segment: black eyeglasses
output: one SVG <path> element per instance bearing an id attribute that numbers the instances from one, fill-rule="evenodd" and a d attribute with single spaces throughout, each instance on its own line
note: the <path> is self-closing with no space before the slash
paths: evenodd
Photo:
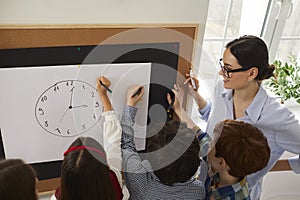
<path id="1" fill-rule="evenodd" d="M 250 69 L 251 67 L 252 69 L 252 66 L 244 67 L 237 69 L 235 69 L 231 70 L 224 67 L 226 66 L 222 64 L 222 57 L 219 61 L 219 64 L 223 73 L 223 75 L 227 78 L 231 78 L 231 73 L 238 72 L 246 71 Z"/>

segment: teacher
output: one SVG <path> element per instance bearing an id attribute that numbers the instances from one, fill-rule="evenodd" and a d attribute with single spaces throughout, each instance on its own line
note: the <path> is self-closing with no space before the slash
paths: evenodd
<path id="1" fill-rule="evenodd" d="M 261 84 L 263 79 L 267 79 L 273 76 L 274 66 L 269 64 L 269 56 L 268 49 L 263 40 L 255 36 L 245 35 L 228 43 L 220 61 L 220 68 L 219 75 L 223 78 L 217 82 L 212 102 L 206 100 L 198 93 L 199 83 L 197 79 L 193 78 L 196 84 L 196 90 L 189 84 L 189 91 L 195 100 L 199 109 L 200 117 L 207 122 L 207 132 L 211 137 L 216 123 L 225 119 L 232 119 L 246 122 L 252 124 L 261 130 L 268 140 L 271 151 L 270 159 L 267 166 L 263 169 L 253 174 L 247 176 L 250 191 L 251 199 L 256 200 L 260 198 L 261 190 L 261 182 L 264 176 L 271 170 L 292 170 L 296 173 L 300 173 L 300 160 L 299 156 L 285 160 L 279 160 L 285 150 L 286 151 L 300 155 L 300 126 L 298 120 L 296 120 L 295 115 L 286 108 L 278 103 L 275 99 L 269 96 Z M 191 83 L 191 78 L 187 73 L 187 79 L 185 83 Z"/>

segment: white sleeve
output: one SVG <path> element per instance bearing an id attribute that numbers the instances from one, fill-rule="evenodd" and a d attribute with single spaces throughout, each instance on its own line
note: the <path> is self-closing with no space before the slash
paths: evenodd
<path id="1" fill-rule="evenodd" d="M 288 159 L 290 165 L 292 169 L 296 174 L 300 174 L 300 145 L 300 125 L 298 120 L 296 119 L 294 114 L 288 110 L 288 111 L 280 113 L 281 116 L 276 116 L 276 117 L 281 119 L 282 122 L 279 127 L 275 135 L 275 139 L 277 144 L 286 151 L 293 153 L 298 155 L 296 157 L 292 157 Z"/>
<path id="2" fill-rule="evenodd" d="M 110 168 L 115 172 L 120 183 L 121 185 L 122 181 L 122 177 L 120 172 L 121 170 L 122 159 L 121 156 L 121 127 L 120 122 L 119 122 L 117 113 L 114 111 L 103 112 L 102 115 L 104 117 L 103 132 L 103 141 L 104 139 L 103 146 L 107 156 L 107 161 Z"/>
<path id="3" fill-rule="evenodd" d="M 55 196 L 55 194 L 53 194 L 50 199 L 51 200 L 57 200 Z"/>

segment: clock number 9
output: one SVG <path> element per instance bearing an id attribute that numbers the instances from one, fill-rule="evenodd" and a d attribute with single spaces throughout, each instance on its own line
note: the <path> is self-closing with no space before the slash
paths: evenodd
<path id="1" fill-rule="evenodd" d="M 40 115 L 44 115 L 44 112 L 42 108 L 37 109 L 39 110 L 40 114 Z"/>

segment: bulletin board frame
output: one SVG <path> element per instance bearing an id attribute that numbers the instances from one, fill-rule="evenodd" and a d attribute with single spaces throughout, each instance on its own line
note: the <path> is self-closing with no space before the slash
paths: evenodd
<path id="1" fill-rule="evenodd" d="M 10 50 L 8 49 L 30 48 L 51 47 L 72 46 L 77 47 L 91 45 L 137 44 L 162 43 L 179 43 L 178 70 L 179 74 L 183 75 L 189 72 L 192 62 L 195 43 L 198 30 L 198 25 L 194 24 L 172 25 L 159 25 L 41 25 L 35 26 L 29 25 L 15 26 L 0 26 L 0 49 Z M 55 190 L 59 184 L 60 178 L 53 178 L 39 181 L 37 190 L 41 193 Z M 60 166 L 58 162 L 57 167 Z M 180 82 L 179 78 L 176 79 Z"/>

